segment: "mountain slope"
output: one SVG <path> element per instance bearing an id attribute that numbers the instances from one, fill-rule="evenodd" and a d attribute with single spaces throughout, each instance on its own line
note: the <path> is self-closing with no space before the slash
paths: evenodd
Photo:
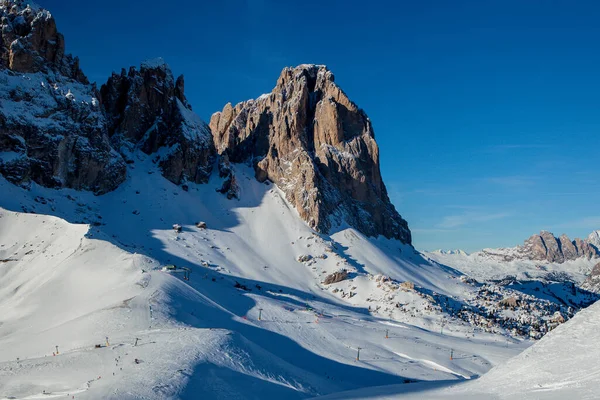
<path id="1" fill-rule="evenodd" d="M 600 304 L 595 304 L 580 313 L 570 321 L 548 335 L 527 350 L 474 381 L 456 385 L 439 385 L 423 384 L 374 388 L 323 397 L 323 399 L 395 399 L 399 400 L 412 399 L 516 399 L 596 399 L 600 380 L 600 368 L 597 362 L 599 352 L 596 346 L 590 345 L 600 339 Z"/>
<path id="2" fill-rule="evenodd" d="M 477 333 L 467 339 L 465 325 L 450 323 L 442 336 L 436 329 L 427 330 L 368 313 L 367 304 L 364 297 L 385 292 L 367 277 L 381 272 L 460 296 L 468 287 L 447 275 L 453 272 L 425 262 L 408 246 L 396 241 L 374 241 L 349 228 L 330 237 L 315 234 L 300 218 L 276 187 L 255 182 L 251 168 L 235 167 L 243 199 L 231 201 L 214 190 L 222 183 L 216 174 L 206 185 L 191 184 L 187 192 L 160 176 L 160 169 L 145 153 L 137 152 L 125 183 L 104 197 L 67 189 L 56 191 L 33 184 L 28 192 L 1 179 L 1 207 L 39 213 L 35 215 L 3 212 L 0 226 L 11 247 L 2 256 L 17 259 L 0 264 L 1 271 L 13 271 L 0 307 L 13 308 L 17 302 L 13 294 L 16 285 L 35 276 L 49 276 L 44 286 L 59 288 L 67 297 L 47 298 L 43 290 L 15 309 L 21 317 L 2 320 L 0 327 L 16 333 L 3 337 L 2 345 L 12 349 L 0 362 L 0 396 L 30 397 L 43 391 L 77 393 L 75 398 L 192 398 L 199 392 L 213 399 L 225 394 L 242 398 L 260 398 L 264 395 L 303 398 L 371 385 L 381 385 L 413 380 L 458 379 L 478 375 L 529 345 L 518 340 L 508 348 L 500 335 Z M 345 299 L 322 284 L 324 276 L 345 266 L 357 276 L 330 286 L 359 294 Z M 49 255 L 70 253 L 69 262 L 48 263 L 38 244 L 61 233 L 65 243 L 53 243 Z M 183 272 L 165 273 L 157 268 L 170 263 L 191 269 L 190 281 L 182 281 Z M 40 213 L 56 214 L 71 221 L 89 222 L 92 226 L 70 225 Z M 447 363 L 450 349 L 465 355 L 463 359 Z M 95 344 L 103 344 L 105 335 L 112 341 L 109 348 L 94 349 Z M 56 220 L 45 235 L 36 227 Z M 314 262 L 298 262 L 298 255 L 311 255 Z M 184 225 L 181 234 L 172 230 L 173 223 Z M 356 347 L 362 347 L 360 363 L 355 362 Z M 71 312 L 70 303 L 78 303 L 82 312 Z M 425 326 L 428 317 L 414 317 L 414 321 Z M 196 228 L 196 221 L 206 221 L 207 229 Z M 55 345 L 59 345 L 60 356 L 51 357 Z M 25 256 L 30 243 L 37 252 Z M 90 291 L 99 279 L 107 282 Z M 31 302 L 47 307 L 36 311 Z M 26 225 L 15 223 L 19 218 L 27 219 Z M 133 346 L 137 337 L 143 345 Z M 19 334 L 28 326 L 26 337 Z M 29 272 L 19 266 L 31 265 Z M 263 318 L 258 322 L 259 307 Z"/>

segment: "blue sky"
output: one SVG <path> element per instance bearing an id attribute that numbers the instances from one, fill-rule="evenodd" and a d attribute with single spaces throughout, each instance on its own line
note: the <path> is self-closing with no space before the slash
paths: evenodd
<path id="1" fill-rule="evenodd" d="M 592 1 L 339 1 L 335 0 L 303 1 L 259 0 L 183 1 L 131 0 L 111 3 L 95 0 L 38 0 L 41 5 L 51 10 L 66 38 L 67 51 L 79 55 L 84 71 L 92 81 L 104 82 L 110 73 L 159 55 L 165 58 L 175 72 L 186 76 L 186 94 L 197 113 L 207 120 L 227 102 L 235 103 L 271 91 L 282 67 L 306 63 L 327 64 L 341 87 L 370 116 L 381 151 L 381 167 L 392 201 L 411 227 L 417 249 L 460 248 L 470 251 L 485 247 L 513 246 L 541 229 L 583 237 L 600 226 L 600 3 Z"/>

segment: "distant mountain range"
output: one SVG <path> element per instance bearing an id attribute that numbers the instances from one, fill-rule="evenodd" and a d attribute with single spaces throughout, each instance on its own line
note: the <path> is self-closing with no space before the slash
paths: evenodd
<path id="1" fill-rule="evenodd" d="M 558 237 L 547 231 L 542 231 L 538 234 L 533 235 L 525 241 L 523 245 L 507 248 L 487 248 L 471 254 L 459 249 L 455 250 L 435 250 L 429 253 L 433 255 L 479 256 L 493 259 L 499 261 L 512 261 L 527 260 L 554 263 L 562 263 L 569 261 L 580 259 L 591 259 L 600 258 L 600 230 L 592 232 L 586 239 L 575 238 L 573 241 L 565 234 Z"/>

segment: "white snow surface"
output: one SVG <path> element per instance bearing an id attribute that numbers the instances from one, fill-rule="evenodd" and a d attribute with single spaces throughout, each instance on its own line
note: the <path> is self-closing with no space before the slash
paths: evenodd
<path id="1" fill-rule="evenodd" d="M 421 399 L 443 400 L 508 399 L 539 400 L 586 399 L 597 399 L 600 386 L 600 367 L 597 362 L 600 352 L 597 344 L 600 339 L 600 303 L 596 303 L 547 335 L 534 345 L 509 361 L 496 367 L 479 379 L 460 383 L 450 382 L 421 383 L 410 385 L 397 385 L 364 389 L 322 397 L 322 399 L 394 399 L 398 400 Z"/>
<path id="2" fill-rule="evenodd" d="M 459 271 L 429 261 L 411 247 L 386 238 L 367 238 L 351 228 L 339 229 L 331 236 L 314 233 L 299 217 L 276 186 L 258 183 L 251 168 L 235 164 L 241 200 L 230 200 L 215 191 L 222 183 L 215 173 L 206 185 L 189 184 L 188 192 L 164 179 L 149 157 L 135 152 L 126 182 L 113 192 L 100 196 L 68 189 L 52 190 L 34 185 L 27 191 L 0 180 L 0 398 L 153 399 L 228 399 L 307 398 L 369 387 L 397 385 L 419 387 L 414 381 L 463 381 L 483 374 L 529 347 L 531 342 L 505 336 L 503 331 L 485 332 L 448 317 L 441 331 L 442 313 L 427 308 L 423 296 L 410 289 L 390 289 L 382 277 L 400 282 L 409 281 L 428 293 L 437 293 L 459 301 L 472 295 L 473 287 L 461 281 Z M 350 279 L 331 285 L 321 284 L 328 274 L 346 268 Z M 162 267 L 172 264 L 178 268 L 175 272 L 162 272 Z M 183 267 L 191 270 L 190 281 L 183 280 Z M 206 230 L 195 227 L 198 221 L 206 222 Z M 171 228 L 176 223 L 183 227 L 179 234 Z M 297 262 L 300 255 L 310 255 L 306 262 Z M 360 346 L 360 360 L 355 360 Z"/>

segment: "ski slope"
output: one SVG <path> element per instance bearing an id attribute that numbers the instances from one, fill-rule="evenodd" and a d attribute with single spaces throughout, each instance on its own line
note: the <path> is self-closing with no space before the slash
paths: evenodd
<path id="1" fill-rule="evenodd" d="M 600 302 L 582 311 L 571 320 L 554 330 L 521 354 L 498 366 L 477 380 L 458 383 L 451 381 L 371 388 L 325 396 L 321 399 L 387 399 L 404 400 L 425 398 L 434 400 L 483 399 L 536 399 L 551 400 L 574 399 L 597 399 L 600 385 L 600 368 L 597 362 L 600 352 L 595 344 L 600 340 Z"/>
<path id="2" fill-rule="evenodd" d="M 425 307 L 422 293 L 393 287 L 388 279 L 415 284 L 428 293 L 436 293 L 458 301 L 470 295 L 473 287 L 460 281 L 460 272 L 428 261 L 410 247 L 391 240 L 366 238 L 352 228 L 340 227 L 331 235 L 318 235 L 301 221 L 276 187 L 256 182 L 250 167 L 235 165 L 241 200 L 229 200 L 214 190 L 222 184 L 215 175 L 207 185 L 190 185 L 187 191 L 163 179 L 149 157 L 135 152 L 127 181 L 114 192 L 101 196 L 70 190 L 51 190 L 34 185 L 27 191 L 0 180 L 0 277 L 0 398 L 156 399 L 213 398 L 217 399 L 308 398 L 367 387 L 398 384 L 412 386 L 415 381 L 461 381 L 479 376 L 530 346 L 531 342 L 505 336 L 504 332 L 484 332 L 452 318 L 440 325 L 445 314 Z M 330 285 L 322 284 L 326 275 L 341 269 L 348 269 L 350 279 Z M 191 269 L 190 281 L 184 281 L 182 274 L 162 271 L 162 267 L 170 264 Z M 196 228 L 197 221 L 206 221 L 207 229 Z M 180 234 L 172 230 L 172 224 L 183 225 Z M 392 305 L 402 302 L 405 312 Z"/>

